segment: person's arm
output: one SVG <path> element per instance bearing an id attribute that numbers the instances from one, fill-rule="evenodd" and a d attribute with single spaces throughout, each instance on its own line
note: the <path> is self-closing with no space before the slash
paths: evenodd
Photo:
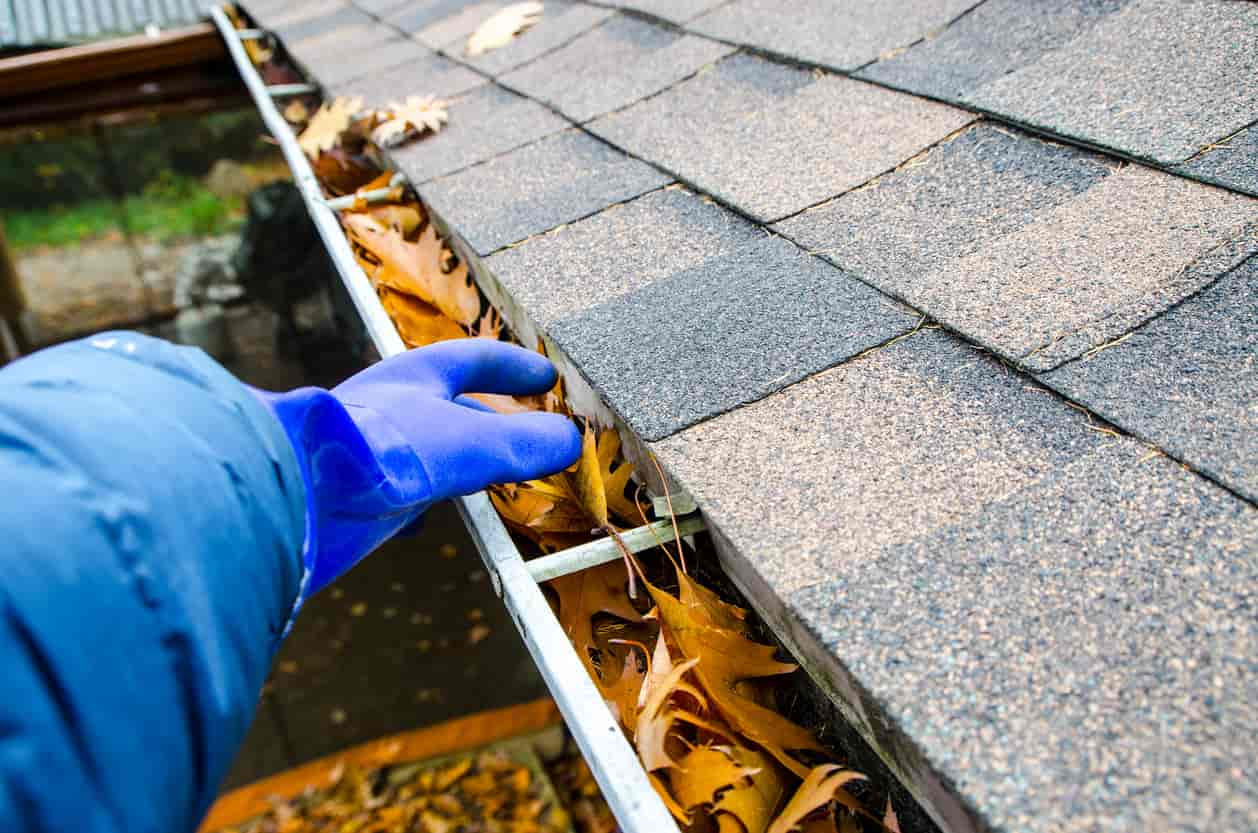
<path id="1" fill-rule="evenodd" d="M 277 396 L 249 390 L 201 352 L 131 333 L 110 333 L 35 354 L 0 371 L 0 751 L 0 831 L 192 831 L 206 809 L 248 726 L 270 661 L 299 600 L 340 573 L 436 500 L 482 487 L 495 479 L 536 476 L 571 464 L 580 443 L 570 422 L 548 415 L 526 415 L 524 423 L 459 405 L 456 396 L 472 387 L 538 389 L 554 379 L 531 353 L 490 342 L 414 351 L 368 370 L 330 392 L 311 389 Z"/>

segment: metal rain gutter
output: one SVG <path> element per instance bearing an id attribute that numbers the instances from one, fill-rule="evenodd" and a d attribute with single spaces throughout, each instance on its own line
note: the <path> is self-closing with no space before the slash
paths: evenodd
<path id="1" fill-rule="evenodd" d="M 501 597 L 620 826 L 623 833 L 679 833 L 675 822 L 650 784 L 645 771 L 580 660 L 537 583 L 614 560 L 621 556 L 613 540 L 603 539 L 526 563 L 484 491 L 455 501 L 488 570 L 496 592 Z M 375 347 L 384 359 L 407 349 L 364 272 L 360 268 L 339 223 L 291 129 L 274 104 L 275 90 L 267 88 L 243 48 L 239 33 L 220 7 L 209 11 L 269 131 L 278 142 L 315 225 Z M 626 547 L 635 552 L 654 547 L 673 531 L 673 520 L 663 520 L 622 534 Z M 677 518 L 678 531 L 685 536 L 704 529 L 699 517 Z M 248 30 L 247 37 L 257 38 L 256 30 Z"/>

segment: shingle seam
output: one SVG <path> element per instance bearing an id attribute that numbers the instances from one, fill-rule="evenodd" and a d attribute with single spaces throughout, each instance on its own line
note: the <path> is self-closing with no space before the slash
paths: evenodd
<path id="1" fill-rule="evenodd" d="M 524 245 L 533 240 L 553 234 L 575 223 L 581 222 L 599 215 L 606 211 L 632 203 L 642 198 L 661 191 L 676 187 L 681 184 L 673 181 L 652 188 L 646 191 L 607 204 L 599 208 L 529 235 L 525 237 L 500 246 L 479 257 L 486 259 L 503 252 Z M 443 176 L 427 182 L 432 183 L 447 177 Z"/>
<path id="2" fill-rule="evenodd" d="M 1237 269 L 1258 255 L 1258 243 L 1245 244 L 1246 238 L 1251 238 L 1258 229 L 1258 223 L 1250 222 L 1243 224 L 1223 241 L 1197 256 L 1178 271 L 1167 285 L 1173 285 L 1175 280 L 1221 255 L 1226 257 L 1228 250 L 1235 246 L 1237 259 L 1220 270 L 1209 281 L 1163 307 L 1127 325 L 1118 337 L 1128 335 L 1171 312 L 1215 285 Z M 1089 322 L 1057 336 L 1019 356 L 1018 363 L 1024 362 L 1081 332 L 1128 313 L 1128 308 L 1119 308 L 1098 319 Z M 1035 368 L 1033 373 L 1048 373 L 1088 356 L 1091 351 L 1086 351 L 1080 355 L 1068 357 L 1048 366 Z"/>
<path id="3" fill-rule="evenodd" d="M 884 178 L 900 171 L 938 148 L 947 144 L 979 125 L 983 119 L 977 116 L 975 118 L 948 134 L 924 146 L 912 156 L 844 190 L 784 215 L 765 221 L 766 226 L 784 222 L 805 213 L 827 205 L 847 195 L 869 187 Z"/>
<path id="4" fill-rule="evenodd" d="M 1087 361 L 1103 349 L 1118 343 L 1133 333 L 1170 314 L 1193 301 L 1199 296 L 1208 292 L 1221 282 L 1253 260 L 1258 260 L 1258 249 L 1250 253 L 1197 289 L 1155 314 L 1150 316 L 1117 337 L 1079 355 L 1067 359 L 1049 368 L 1033 371 L 1037 378 L 1055 373 L 1069 366 Z M 1212 253 L 1229 245 L 1232 241 L 1226 241 L 1200 257 L 1203 258 Z M 1191 263 L 1183 268 L 1191 269 Z"/>
<path id="5" fill-rule="evenodd" d="M 764 401 L 770 398 L 788 391 L 823 374 L 864 358 L 873 353 L 915 336 L 924 330 L 939 329 L 947 329 L 920 313 L 919 321 L 911 328 L 896 334 L 851 356 L 844 357 L 773 389 L 741 402 L 736 405 L 708 414 L 659 436 L 643 438 L 647 443 L 657 443 L 738 410 Z M 617 415 L 628 424 L 630 423 L 617 410 Z M 850 273 L 839 271 L 850 277 Z M 589 380 L 593 386 L 593 380 Z"/>
<path id="6" fill-rule="evenodd" d="M 652 13 L 635 8 L 618 5 L 613 2 L 594 2 L 594 0 L 578 0 L 585 5 L 606 9 L 613 10 L 625 16 L 665 28 L 691 35 L 696 33 L 684 29 L 684 25 L 731 4 L 739 0 L 727 0 L 680 22 L 661 17 Z"/>
<path id="7" fill-rule="evenodd" d="M 494 162 L 526 148 L 531 147 L 570 129 L 580 129 L 579 127 L 570 123 L 568 127 L 534 138 L 505 150 L 493 154 L 487 157 L 418 182 L 410 183 L 416 187 L 429 184 L 436 180 L 457 175 Z M 385 155 L 392 163 L 392 154 Z M 527 100 L 538 103 L 532 99 Z M 478 87 L 473 90 L 481 89 Z"/>
<path id="8" fill-rule="evenodd" d="M 1250 129 L 1258 127 L 1258 119 L 1255 120 L 1239 128 L 1231 134 L 1214 141 L 1198 150 L 1191 156 L 1176 165 L 1178 166 L 1187 165 L 1204 157 L 1212 152 L 1228 145 L 1231 141 Z"/>
<path id="9" fill-rule="evenodd" d="M 901 47 L 891 50 L 897 54 L 905 53 L 918 45 L 937 38 L 958 22 L 972 13 L 987 2 L 987 0 L 979 0 L 940 26 L 924 34 L 915 40 Z M 847 72 L 853 75 L 885 59 L 886 52 Z"/>
<path id="10" fill-rule="evenodd" d="M 1198 467 L 1182 456 L 1170 452 L 1156 441 L 1142 432 L 1129 429 L 1105 416 L 1103 412 L 1095 410 L 1070 397 L 1049 378 L 1047 374 L 1025 374 L 1052 395 L 1071 407 L 1081 411 L 1100 423 L 1101 427 L 1117 432 L 1119 435 L 1131 438 L 1148 447 L 1151 453 L 1155 452 L 1174 462 L 1187 472 L 1201 478 L 1252 508 L 1258 509 L 1258 502 L 1214 474 Z"/>

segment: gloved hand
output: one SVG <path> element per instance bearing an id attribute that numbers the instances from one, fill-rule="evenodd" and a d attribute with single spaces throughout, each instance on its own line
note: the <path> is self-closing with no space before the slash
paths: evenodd
<path id="1" fill-rule="evenodd" d="M 542 355 L 501 342 L 481 338 L 441 342 L 382 361 L 332 389 L 304 388 L 281 394 L 256 391 L 285 427 L 301 466 L 307 494 L 304 600 L 338 577 L 399 530 L 416 521 L 430 505 L 445 498 L 477 492 L 490 484 L 534 479 L 569 467 L 580 455 L 581 437 L 572 422 L 561 415 L 540 413 L 501 415 L 462 395 L 467 393 L 536 394 L 549 390 L 557 378 L 553 367 Z"/>

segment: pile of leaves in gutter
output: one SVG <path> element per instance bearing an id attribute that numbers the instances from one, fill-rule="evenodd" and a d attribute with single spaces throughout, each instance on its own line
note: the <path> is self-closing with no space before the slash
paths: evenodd
<path id="1" fill-rule="evenodd" d="M 691 576 L 680 539 L 647 567 L 625 550 L 623 563 L 613 563 L 547 582 L 557 616 L 589 673 L 636 750 L 658 794 L 687 833 L 849 833 L 899 829 L 889 804 L 877 815 L 864 805 L 872 792 L 862 774 L 839 764 L 811 731 L 791 721 L 777 709 L 775 691 L 798 666 L 778 660 L 776 647 L 755 640 L 746 609 L 728 603 Z M 355 255 L 407 346 L 418 347 L 453 338 L 509 338 L 496 312 L 483 299 L 464 265 L 440 236 L 421 202 L 395 184 L 380 150 L 380 127 L 401 120 L 402 126 L 388 136 L 421 141 L 441 128 L 447 116 L 426 118 L 441 103 L 416 97 L 382 112 L 362 109 L 361 102 L 338 99 L 309 112 L 287 113 L 328 196 L 352 196 L 340 219 Z M 491 501 L 526 551 L 555 552 L 647 521 L 615 429 L 601 429 L 569 410 L 561 380 L 549 393 L 535 397 L 479 396 L 482 403 L 504 415 L 536 410 L 570 415 L 584 425 L 582 456 L 570 470 L 539 480 L 491 488 Z"/>
<path id="2" fill-rule="evenodd" d="M 321 789 L 309 788 L 293 800 L 275 800 L 267 813 L 240 826 L 224 829 L 222 833 L 454 833 L 566 833 L 571 829 L 568 813 L 547 795 L 529 767 L 502 753 L 487 752 L 438 765 L 410 765 L 385 767 L 364 771 L 344 764 L 333 773 L 329 787 Z"/>

